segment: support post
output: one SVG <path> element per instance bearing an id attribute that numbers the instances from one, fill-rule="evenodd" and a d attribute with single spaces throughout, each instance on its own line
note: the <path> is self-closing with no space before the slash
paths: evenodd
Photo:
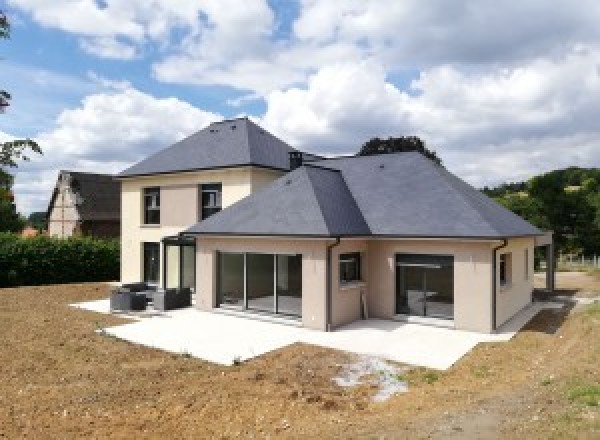
<path id="1" fill-rule="evenodd" d="M 554 253 L 553 244 L 547 244 L 546 247 L 546 261 L 547 265 L 546 272 L 546 287 L 548 291 L 552 292 L 555 288 L 555 268 Z"/>

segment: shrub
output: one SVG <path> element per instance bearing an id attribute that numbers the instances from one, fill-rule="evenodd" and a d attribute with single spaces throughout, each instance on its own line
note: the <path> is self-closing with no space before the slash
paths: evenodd
<path id="1" fill-rule="evenodd" d="M 120 248 L 118 240 L 105 240 L 83 237 L 77 237 L 62 239 L 40 236 L 29 238 L 23 238 L 14 234 L 6 233 L 0 233 L 0 287 L 99 281 L 115 280 L 119 278 L 120 256 Z"/>

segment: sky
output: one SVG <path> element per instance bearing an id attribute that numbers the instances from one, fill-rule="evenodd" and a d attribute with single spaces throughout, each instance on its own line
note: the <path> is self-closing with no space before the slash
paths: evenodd
<path id="1" fill-rule="evenodd" d="M 0 7 L 12 21 L 11 38 L 0 42 L 0 87 L 13 95 L 11 107 L 0 117 L 0 141 L 22 136 L 37 139 L 45 154 L 14 169 L 17 208 L 24 213 L 46 209 L 59 169 L 115 173 L 219 119 L 247 116 L 293 146 L 311 152 L 327 154 L 351 154 L 372 137 L 418 135 L 438 154 L 449 170 L 476 187 L 526 179 L 535 174 L 569 166 L 599 167 L 600 159 L 600 2 L 594 0 L 445 1 L 299 0 L 2 0 Z"/>

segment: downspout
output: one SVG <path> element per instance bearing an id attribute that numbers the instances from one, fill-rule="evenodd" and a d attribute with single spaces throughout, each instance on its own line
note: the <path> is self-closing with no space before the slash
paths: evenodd
<path id="1" fill-rule="evenodd" d="M 331 259 L 332 261 L 332 249 L 340 244 L 340 236 L 335 237 L 335 242 L 327 245 L 326 268 L 326 311 L 326 331 L 331 331 L 332 321 L 332 278 L 331 276 L 332 272 L 331 267 L 332 269 Z"/>
<path id="2" fill-rule="evenodd" d="M 497 276 L 496 272 L 497 262 L 497 251 L 507 246 L 507 239 L 502 239 L 503 243 L 500 245 L 492 249 L 492 331 L 496 331 L 497 315 L 497 306 L 496 308 L 497 300 Z"/>

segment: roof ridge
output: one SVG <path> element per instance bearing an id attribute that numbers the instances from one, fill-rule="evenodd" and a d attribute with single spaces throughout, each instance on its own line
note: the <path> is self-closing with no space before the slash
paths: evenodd
<path id="1" fill-rule="evenodd" d="M 499 235 L 502 235 L 500 231 L 480 212 L 479 207 L 475 205 L 471 199 L 471 197 L 467 196 L 464 192 L 456 188 L 453 181 L 459 181 L 464 184 L 471 187 L 459 178 L 451 173 L 442 166 L 432 163 L 433 167 L 439 176 L 447 182 L 463 201 L 471 207 L 476 213 L 478 217 L 494 231 Z M 473 190 L 478 191 L 474 187 Z M 423 159 L 430 160 L 425 158 Z"/>
<path id="2" fill-rule="evenodd" d="M 341 179 L 347 192 L 351 199 L 354 204 L 355 209 L 357 210 L 370 235 L 371 230 L 365 218 L 363 213 L 360 209 L 356 200 L 343 176 L 341 170 L 327 168 L 315 166 L 310 166 L 305 169 L 319 169 L 330 172 L 335 172 Z M 316 200 L 327 229 L 330 234 L 332 233 L 332 229 L 329 220 L 325 214 L 326 210 L 320 199 L 319 195 L 316 189 L 315 184 L 309 173 L 306 173 L 310 184 L 313 190 L 313 194 Z"/>

